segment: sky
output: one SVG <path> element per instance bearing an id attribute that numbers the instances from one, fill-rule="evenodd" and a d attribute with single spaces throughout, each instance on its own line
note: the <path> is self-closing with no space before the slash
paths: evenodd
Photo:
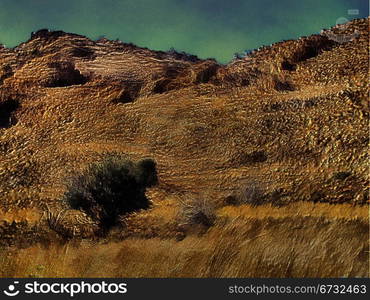
<path id="1" fill-rule="evenodd" d="M 367 17 L 369 12 L 368 0 L 201 0 L 11 0 L 0 0 L 0 44 L 13 47 L 29 39 L 31 32 L 44 28 L 82 34 L 92 39 L 96 39 L 103 36 L 110 39 L 115 39 L 156 50 L 168 50 L 172 47 L 179 51 L 184 51 L 202 58 L 214 58 L 223 63 L 230 61 L 235 53 L 239 53 L 283 40 L 296 38 L 317 33 L 338 23 L 356 18 Z"/>

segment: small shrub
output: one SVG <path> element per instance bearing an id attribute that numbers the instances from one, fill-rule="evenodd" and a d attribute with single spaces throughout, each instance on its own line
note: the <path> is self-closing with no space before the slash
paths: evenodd
<path id="1" fill-rule="evenodd" d="M 143 83 L 138 81 L 136 82 L 126 82 L 124 88 L 120 93 L 118 97 L 112 100 L 112 102 L 116 104 L 119 103 L 128 103 L 133 102 L 137 97 L 138 99 Z"/>
<path id="2" fill-rule="evenodd" d="M 196 78 L 195 83 L 207 83 L 212 79 L 216 77 L 219 66 L 218 64 L 214 63 L 201 70 L 197 75 Z"/>
<path id="3" fill-rule="evenodd" d="M 290 59 L 290 63 L 295 64 L 302 62 L 319 55 L 323 52 L 332 49 L 339 44 L 323 35 L 319 36 L 315 35 L 307 39 L 302 40 L 297 50 L 291 55 Z"/>
<path id="4" fill-rule="evenodd" d="M 296 69 L 296 64 L 293 64 L 288 61 L 283 61 L 281 65 L 281 68 L 284 70 L 291 71 L 295 71 Z"/>
<path id="5" fill-rule="evenodd" d="M 252 164 L 265 162 L 268 158 L 267 154 L 265 151 L 261 150 L 257 150 L 249 153 L 242 153 L 239 158 L 239 164 L 242 165 L 248 165 Z"/>
<path id="6" fill-rule="evenodd" d="M 94 58 L 94 51 L 91 49 L 87 47 L 77 47 L 72 49 L 72 54 L 74 57 L 83 58 Z"/>
<path id="7" fill-rule="evenodd" d="M 153 89 L 153 93 L 158 94 L 162 94 L 172 89 L 169 87 L 171 83 L 171 80 L 169 79 L 161 79 L 156 82 L 154 87 Z"/>
<path id="8" fill-rule="evenodd" d="M 324 202 L 326 197 L 326 195 L 321 191 L 315 191 L 311 193 L 310 197 L 310 201 L 314 202 L 315 203 L 320 202 Z"/>
<path id="9" fill-rule="evenodd" d="M 295 89 L 294 85 L 291 82 L 287 81 L 281 81 L 277 79 L 275 79 L 274 82 L 274 89 L 278 91 L 294 91 Z"/>
<path id="10" fill-rule="evenodd" d="M 259 184 L 255 181 L 250 181 L 243 185 L 243 186 L 239 191 L 232 195 L 228 196 L 225 200 L 227 205 L 239 205 L 248 204 L 254 206 L 263 205 L 266 201 L 265 189 Z"/>
<path id="11" fill-rule="evenodd" d="M 350 172 L 338 172 L 334 174 L 333 177 L 336 180 L 343 180 L 347 178 L 353 174 Z"/>
<path id="12" fill-rule="evenodd" d="M 101 229 L 106 230 L 117 224 L 120 215 L 147 208 L 151 205 L 146 197 L 145 192 L 146 188 L 155 185 L 157 181 L 156 165 L 154 161 L 150 159 L 145 159 L 136 163 L 116 155 L 107 157 L 99 163 L 90 165 L 86 171 L 82 174 L 72 178 L 68 186 L 67 191 L 64 196 L 64 200 L 74 209 L 78 209 L 83 211 L 95 221 L 100 224 Z"/>
<path id="13" fill-rule="evenodd" d="M 11 66 L 9 65 L 4 65 L 4 66 L 0 68 L 0 85 L 2 84 L 4 80 L 12 76 L 14 73 Z"/>
<path id="14" fill-rule="evenodd" d="M 180 218 L 183 222 L 183 225 L 202 225 L 208 227 L 213 226 L 216 219 L 215 208 L 214 204 L 205 197 L 197 196 L 196 195 L 183 202 L 181 202 L 182 206 L 180 210 Z"/>
<path id="15" fill-rule="evenodd" d="M 8 128 L 16 124 L 16 120 L 14 116 L 13 115 L 15 111 L 19 108 L 19 102 L 15 100 L 11 99 L 9 99 L 3 102 L 0 102 L 0 128 Z"/>

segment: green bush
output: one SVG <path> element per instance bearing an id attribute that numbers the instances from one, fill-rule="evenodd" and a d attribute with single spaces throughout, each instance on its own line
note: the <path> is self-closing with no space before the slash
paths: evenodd
<path id="1" fill-rule="evenodd" d="M 116 224 L 120 215 L 147 208 L 151 205 L 145 194 L 146 188 L 155 185 L 157 181 L 156 163 L 151 159 L 145 159 L 135 163 L 118 155 L 110 155 L 98 163 L 90 165 L 83 174 L 73 177 L 68 184 L 67 190 L 64 196 L 64 200 L 74 209 L 82 210 L 94 220 L 98 222 L 102 230 L 107 230 Z"/>

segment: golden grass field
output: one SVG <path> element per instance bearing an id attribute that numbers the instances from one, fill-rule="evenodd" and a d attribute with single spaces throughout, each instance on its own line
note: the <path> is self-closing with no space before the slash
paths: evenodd
<path id="1" fill-rule="evenodd" d="M 345 205 L 315 204 L 297 202 L 287 207 L 278 208 L 268 205 L 255 208 L 246 205 L 238 207 L 227 206 L 218 210 L 216 224 L 206 231 L 193 229 L 183 240 L 158 236 L 131 236 L 122 241 L 72 241 L 47 245 L 35 245 L 25 249 L 2 249 L 0 257 L 1 277 L 12 277 L 351 277 L 356 276 L 369 277 L 368 252 L 368 208 Z M 171 230 L 170 224 L 177 217 L 173 209 L 168 209 L 169 202 L 162 207 L 156 207 L 145 216 L 140 216 L 148 228 L 159 227 L 156 232 L 166 233 L 166 229 Z"/>

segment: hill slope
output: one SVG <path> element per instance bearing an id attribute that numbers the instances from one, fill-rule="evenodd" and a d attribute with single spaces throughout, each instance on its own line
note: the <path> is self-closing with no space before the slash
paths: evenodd
<path id="1" fill-rule="evenodd" d="M 65 179 L 110 152 L 126 153 L 135 160 L 150 156 L 157 161 L 159 185 L 147 192 L 155 208 L 130 217 L 128 228 L 121 237 L 150 238 L 182 239 L 192 232 L 176 223 L 178 205 L 189 198 L 200 197 L 220 208 L 215 228 L 201 230 L 202 234 L 227 236 L 230 221 L 237 217 L 240 228 L 265 228 L 270 234 L 277 233 L 286 237 L 296 221 L 303 226 L 307 242 L 319 229 L 331 231 L 330 241 L 339 246 L 347 241 L 347 236 L 336 238 L 334 227 L 347 232 L 352 225 L 363 229 L 354 232 L 349 248 L 338 254 L 345 256 L 355 252 L 360 258 L 351 257 L 347 267 L 355 271 L 350 275 L 368 276 L 368 246 L 366 240 L 369 171 L 368 164 L 368 19 L 361 19 L 325 31 L 321 34 L 264 47 L 243 58 L 226 65 L 180 53 L 152 51 L 121 42 L 104 40 L 92 41 L 82 36 L 43 30 L 33 34 L 30 40 L 13 49 L 0 48 L 0 205 L 3 217 L 2 244 L 8 245 L 20 235 L 29 236 L 32 241 L 44 240 L 42 230 L 49 230 L 39 219 L 46 204 L 56 211 L 61 209 L 59 200 L 65 191 Z M 260 209 L 242 205 L 240 209 L 252 209 L 245 216 L 230 206 L 240 192 L 247 191 L 252 187 L 262 191 L 269 213 L 260 220 L 254 215 Z M 222 272 L 216 269 L 215 276 L 257 275 L 290 276 L 282 272 L 256 274 L 252 271 Z M 307 273 L 291 271 L 298 276 L 339 276 L 348 271 L 327 271 L 315 274 L 308 266 Z M 284 207 L 295 207 L 296 212 L 282 213 Z M 326 215 L 327 211 L 336 209 L 338 215 Z M 189 276 L 214 276 L 206 272 Z M 13 231 L 8 228 L 13 220 L 17 221 Z M 30 245 L 28 238 L 19 245 Z M 350 39 L 334 39 L 340 35 Z"/>

